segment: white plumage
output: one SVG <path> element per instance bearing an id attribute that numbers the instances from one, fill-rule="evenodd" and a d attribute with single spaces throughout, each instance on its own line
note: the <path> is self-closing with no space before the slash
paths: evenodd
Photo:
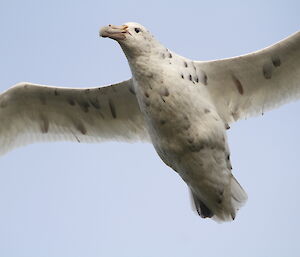
<path id="1" fill-rule="evenodd" d="M 125 141 L 140 140 L 148 140 L 148 134 L 145 126 L 143 117 L 139 109 L 135 96 L 131 92 L 132 81 L 128 80 L 117 84 L 105 87 L 81 89 L 44 86 L 25 82 L 19 83 L 0 95 L 0 115 L 1 119 L 0 134 L 0 153 L 3 154 L 13 148 L 23 145 L 38 141 L 54 141 L 63 140 L 83 142 L 95 142 L 112 139 Z"/>
<path id="2" fill-rule="evenodd" d="M 246 202 L 247 195 L 231 173 L 230 152 L 227 144 L 226 131 L 230 123 L 242 118 L 263 113 L 267 110 L 300 97 L 300 31 L 268 48 L 246 55 L 228 59 L 202 62 L 190 60 L 174 53 L 164 47 L 142 26 L 136 23 L 128 23 L 121 26 L 109 26 L 101 29 L 100 34 L 104 37 L 109 37 L 118 41 L 126 56 L 132 72 L 132 79 L 108 87 L 77 89 L 52 87 L 23 82 L 16 85 L 0 95 L 0 154 L 4 153 L 15 147 L 37 141 L 68 140 L 83 142 L 95 142 L 114 139 L 126 141 L 143 140 L 152 142 L 161 159 L 178 173 L 189 186 L 196 209 L 200 216 L 213 218 L 218 221 L 234 220 L 237 210 Z"/>

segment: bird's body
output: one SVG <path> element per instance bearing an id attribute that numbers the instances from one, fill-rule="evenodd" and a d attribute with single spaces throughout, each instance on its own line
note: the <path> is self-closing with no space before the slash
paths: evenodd
<path id="1" fill-rule="evenodd" d="M 225 130 L 225 124 L 219 116 L 206 88 L 196 78 L 201 75 L 191 60 L 177 55 L 164 48 L 154 45 L 149 56 L 139 57 L 129 61 L 133 73 L 134 87 L 141 111 L 145 118 L 147 128 L 156 151 L 164 162 L 178 173 L 188 185 L 192 193 L 196 198 L 194 199 L 197 210 L 202 217 L 210 217 L 219 212 L 221 219 L 229 219 L 235 216 L 235 212 L 238 207 L 231 204 L 231 166 L 229 158 L 229 152 Z M 243 202 L 245 197 L 238 194 L 235 197 Z M 155 67 L 155 70 L 149 71 L 148 67 Z M 203 207 L 201 211 L 200 202 Z M 183 74 L 188 74 L 185 78 Z"/>
<path id="2" fill-rule="evenodd" d="M 198 214 L 202 217 L 208 217 L 220 221 L 234 220 L 237 211 L 246 201 L 247 195 L 231 173 L 230 151 L 227 143 L 226 130 L 231 122 L 262 112 L 286 101 L 300 97 L 300 36 L 299 32 L 273 46 L 248 55 L 228 59 L 204 62 L 193 61 L 178 55 L 164 47 L 141 25 L 134 23 L 129 23 L 125 25 L 104 27 L 99 34 L 104 37 L 109 37 L 119 42 L 126 56 L 132 72 L 132 79 L 107 87 L 80 89 L 70 89 L 44 86 L 27 83 L 21 83 L 0 95 L 0 152 L 3 153 L 17 146 L 39 140 L 60 140 L 65 139 L 80 142 L 90 142 L 110 139 L 127 140 L 143 140 L 150 141 L 163 161 L 180 175 L 189 187 Z"/>

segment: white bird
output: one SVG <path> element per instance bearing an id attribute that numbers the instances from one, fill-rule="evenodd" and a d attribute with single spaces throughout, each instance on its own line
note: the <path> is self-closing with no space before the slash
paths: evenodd
<path id="1" fill-rule="evenodd" d="M 178 55 L 168 49 L 156 40 L 145 27 L 136 23 L 127 23 L 121 26 L 108 25 L 100 30 L 100 36 L 117 40 L 126 55 L 132 74 L 132 78 L 117 84 L 104 87 L 83 89 L 54 87 L 23 82 L 12 87 L 0 95 L 0 153 L 3 154 L 13 148 L 36 141 L 71 140 L 81 142 L 94 142 L 111 139 L 128 141 L 143 140 L 151 142 L 162 160 L 180 175 L 190 188 L 195 207 L 199 215 L 204 218 L 212 218 L 217 221 L 228 221 L 234 219 L 237 211 L 246 201 L 247 195 L 232 174 L 229 149 L 227 143 L 226 131 L 230 123 L 249 116 L 260 114 L 291 100 L 298 99 L 300 95 L 300 31 L 274 45 L 253 53 L 228 59 L 209 61 L 194 61 Z"/>

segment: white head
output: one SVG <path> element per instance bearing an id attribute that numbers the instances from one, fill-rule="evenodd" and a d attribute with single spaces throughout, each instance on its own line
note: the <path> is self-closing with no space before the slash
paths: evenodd
<path id="1" fill-rule="evenodd" d="M 137 23 L 132 22 L 128 22 L 120 26 L 110 25 L 101 28 L 99 33 L 101 37 L 108 37 L 117 41 L 121 46 L 127 56 L 133 57 L 139 55 L 143 55 L 151 53 L 152 47 L 159 44 L 145 27 Z"/>

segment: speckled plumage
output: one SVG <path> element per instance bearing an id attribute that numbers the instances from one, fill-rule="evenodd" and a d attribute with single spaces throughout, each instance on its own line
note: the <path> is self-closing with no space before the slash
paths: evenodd
<path id="1" fill-rule="evenodd" d="M 246 199 L 246 195 L 241 187 L 237 184 L 232 176 L 230 160 L 227 158 L 229 151 L 226 138 L 224 121 L 220 118 L 210 97 L 204 72 L 196 67 L 193 61 L 178 55 L 165 48 L 149 35 L 149 38 L 144 40 L 150 44 L 149 53 L 136 55 L 127 53 L 129 63 L 135 79 L 134 85 L 138 102 L 145 119 L 147 128 L 156 151 L 164 162 L 178 173 L 188 185 L 194 197 L 195 205 L 199 214 L 203 217 L 213 217 L 218 220 L 228 220 L 234 218 L 236 210 L 241 206 Z M 232 185 L 238 193 L 235 197 L 237 201 L 232 201 Z M 131 50 L 121 45 L 125 53 Z M 164 56 L 172 56 L 171 61 Z"/>
<path id="2" fill-rule="evenodd" d="M 4 153 L 14 147 L 40 140 L 71 140 L 79 142 L 91 142 L 111 139 L 124 140 L 144 140 L 152 142 L 161 159 L 181 176 L 190 189 L 195 208 L 199 215 L 204 218 L 212 218 L 218 221 L 226 221 L 234 219 L 237 211 L 245 202 L 248 197 L 231 172 L 230 152 L 227 143 L 226 130 L 231 122 L 251 115 L 258 114 L 289 100 L 300 98 L 300 36 L 299 32 L 275 45 L 257 52 L 243 56 L 221 60 L 202 62 L 189 60 L 172 52 L 157 41 L 142 25 L 135 23 L 128 23 L 121 26 L 108 26 L 101 29 L 100 36 L 113 38 L 120 44 L 126 56 L 132 72 L 132 79 L 108 87 L 81 89 L 70 89 L 45 86 L 22 82 L 0 95 L 0 153 Z"/>

